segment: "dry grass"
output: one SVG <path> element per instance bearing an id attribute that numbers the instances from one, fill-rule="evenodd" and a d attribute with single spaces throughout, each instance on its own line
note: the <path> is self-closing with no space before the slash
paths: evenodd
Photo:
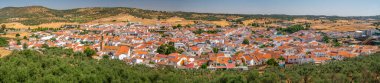
<path id="1" fill-rule="evenodd" d="M 242 21 L 244 25 L 248 25 L 252 23 L 265 23 L 267 21 L 275 21 L 275 19 L 268 19 L 264 20 L 258 19 L 249 19 L 251 20 L 246 20 Z"/>
<path id="2" fill-rule="evenodd" d="M 152 25 L 157 24 L 158 20 L 152 19 L 146 19 L 138 18 L 127 14 L 123 14 L 121 15 L 113 16 L 99 19 L 97 20 L 92 21 L 86 24 L 102 23 L 100 24 L 107 23 L 113 23 L 124 22 L 128 21 L 133 22 L 141 22 L 143 24 L 148 25 Z"/>
<path id="3" fill-rule="evenodd" d="M 174 25 L 180 24 L 183 25 L 194 24 L 194 21 L 192 20 L 187 20 L 183 18 L 175 17 L 174 17 L 167 19 L 159 21 L 161 22 L 168 23 Z"/>
<path id="4" fill-rule="evenodd" d="M 375 27 L 368 24 L 356 24 L 348 25 L 334 26 L 331 24 L 316 24 L 318 25 L 313 25 L 312 28 L 315 29 L 321 30 L 324 31 L 336 31 L 341 32 L 350 31 L 363 30 L 375 28 Z"/>
<path id="5" fill-rule="evenodd" d="M 254 22 L 254 20 L 245 20 L 243 21 L 242 21 L 244 25 L 246 25 L 250 24 Z"/>
<path id="6" fill-rule="evenodd" d="M 224 20 L 220 21 L 205 21 L 205 23 L 209 23 L 217 25 L 224 26 L 222 27 L 230 25 L 230 22 L 226 21 L 227 20 Z"/>
<path id="7" fill-rule="evenodd" d="M 27 37 L 31 34 L 28 32 L 9 32 L 5 35 L 1 35 L 1 37 L 14 38 L 16 38 L 16 35 L 17 33 L 20 34 L 20 38 L 24 37 L 25 35 Z"/>
<path id="8" fill-rule="evenodd" d="M 7 27 L 12 28 L 22 29 L 26 29 L 31 28 L 32 29 L 40 27 L 56 28 L 60 28 L 62 25 L 69 24 L 79 24 L 77 23 L 70 23 L 62 22 L 50 23 L 40 24 L 42 25 L 28 26 L 17 22 L 14 22 L 10 23 L 4 23 Z"/>
<path id="9" fill-rule="evenodd" d="M 10 54 L 11 54 L 12 51 L 6 49 L 2 47 L 0 47 L 0 56 L 1 58 L 6 56 Z"/>
<path id="10" fill-rule="evenodd" d="M 144 19 L 133 16 L 127 14 L 123 14 L 121 15 L 113 16 L 92 21 L 86 24 L 101 23 L 116 23 L 129 21 L 132 22 L 140 22 L 145 25 L 154 25 L 160 23 L 165 23 L 174 25 L 181 24 L 181 25 L 194 24 L 194 22 L 190 20 L 186 20 L 182 18 L 177 17 L 173 17 L 168 19 L 160 19 L 162 20 L 154 19 Z"/>
<path id="11" fill-rule="evenodd" d="M 145 25 L 154 25 L 160 23 L 175 25 L 179 24 L 183 25 L 194 24 L 194 21 L 197 21 L 195 20 L 187 20 L 183 18 L 177 17 L 170 17 L 172 18 L 157 20 L 159 19 L 144 19 L 133 16 L 127 14 L 123 14 L 121 15 L 113 16 L 92 21 L 86 24 L 103 23 L 101 24 L 108 23 L 117 23 L 129 21 L 132 22 L 140 22 Z M 203 21 L 201 22 L 216 24 L 216 25 L 225 26 L 229 25 L 231 24 L 227 21 L 223 20 L 224 21 Z"/>

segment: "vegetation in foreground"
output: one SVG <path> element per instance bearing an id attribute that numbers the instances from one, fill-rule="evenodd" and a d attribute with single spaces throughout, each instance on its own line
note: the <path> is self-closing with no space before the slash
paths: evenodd
<path id="1" fill-rule="evenodd" d="M 72 49 L 66 49 L 54 47 L 45 47 L 45 49 L 41 51 L 26 50 L 20 51 L 15 51 L 9 56 L 0 59 L 0 82 L 89 82 L 93 83 L 98 82 L 182 82 L 259 82 L 263 82 L 267 83 L 278 82 L 310 82 L 337 83 L 358 82 L 362 83 L 375 82 L 380 82 L 379 76 L 380 74 L 380 58 L 379 53 L 368 56 L 364 56 L 346 60 L 344 61 L 338 61 L 323 65 L 308 64 L 291 66 L 286 68 L 281 68 L 274 66 L 270 66 L 263 71 L 263 74 L 256 70 L 243 71 L 227 70 L 221 70 L 213 71 L 201 69 L 195 70 L 181 70 L 168 67 L 150 68 L 140 65 L 128 65 L 121 61 L 108 59 L 96 60 L 91 58 L 84 53 L 80 52 L 73 52 Z"/>

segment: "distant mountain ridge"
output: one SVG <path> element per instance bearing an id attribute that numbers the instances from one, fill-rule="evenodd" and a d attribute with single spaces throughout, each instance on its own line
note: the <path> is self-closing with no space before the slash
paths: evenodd
<path id="1" fill-rule="evenodd" d="M 322 16 L 302 15 L 295 16 L 293 15 L 257 15 L 235 14 L 220 14 L 206 13 L 184 12 L 169 12 L 165 11 L 145 10 L 136 8 L 120 7 L 103 7 L 81 8 L 69 9 L 65 10 L 61 10 L 51 9 L 46 7 L 40 6 L 27 6 L 25 7 L 7 7 L 0 9 L 0 23 L 19 22 L 26 25 L 36 25 L 44 23 L 61 22 L 73 22 L 84 23 L 98 19 L 107 17 L 114 16 L 121 14 L 128 14 L 139 18 L 148 19 L 166 19 L 172 17 L 180 17 L 189 20 L 197 20 L 216 21 L 225 19 L 229 19 L 229 17 L 242 17 L 241 20 L 256 18 L 268 17 L 273 18 L 282 18 L 280 19 L 303 17 L 314 18 L 318 18 Z M 379 16 L 355 17 L 349 17 L 347 18 L 365 19 L 369 18 L 380 19 L 380 14 Z M 324 16 L 322 17 L 339 18 L 346 18 L 348 17 L 328 16 Z"/>

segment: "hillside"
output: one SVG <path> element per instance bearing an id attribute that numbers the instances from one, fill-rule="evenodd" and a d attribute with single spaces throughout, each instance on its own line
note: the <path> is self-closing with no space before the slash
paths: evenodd
<path id="1" fill-rule="evenodd" d="M 92 59 L 79 52 L 75 52 L 71 49 L 54 48 L 49 48 L 39 51 L 26 50 L 20 51 L 15 51 L 10 55 L 0 59 L 0 82 L 78 82 L 123 82 L 127 81 L 130 82 L 162 82 L 166 83 L 177 82 L 198 82 L 229 83 L 234 82 L 242 83 L 253 82 L 257 83 L 298 82 L 307 83 L 305 82 L 330 83 L 347 83 L 351 82 L 366 83 L 376 83 L 380 82 L 379 76 L 380 74 L 380 64 L 378 63 L 380 60 L 380 54 L 376 54 L 349 59 L 342 61 L 336 61 L 322 65 L 315 65 L 311 64 L 297 65 L 290 66 L 286 68 L 272 67 L 268 67 L 261 73 L 257 70 L 242 71 L 226 70 L 219 70 L 215 71 L 199 69 L 200 70 L 183 70 L 166 67 L 154 68 L 149 68 L 142 65 L 128 65 L 123 62 L 116 60 L 107 60 L 109 59 L 97 60 Z"/>
<path id="2" fill-rule="evenodd" d="M 39 6 L 29 6 L 25 7 L 7 7 L 0 9 L 0 23 L 6 23 L 17 22 L 21 23 L 25 25 L 37 25 L 45 23 L 59 22 L 80 23 L 85 23 L 89 22 L 103 18 L 121 15 L 125 15 L 127 14 L 139 19 L 162 20 L 169 19 L 175 17 L 184 18 L 182 19 L 189 20 L 194 20 L 215 21 L 219 21 L 223 19 L 227 19 L 229 17 L 237 17 L 235 16 L 214 14 L 198 13 L 175 12 L 156 11 L 150 10 L 145 10 L 134 8 L 119 7 L 107 8 L 93 7 L 95 8 L 81 8 L 65 10 L 60 10 L 50 9 L 45 7 Z"/>
<path id="3" fill-rule="evenodd" d="M 185 19 L 182 21 L 205 21 L 209 23 L 220 23 L 225 26 L 225 20 L 247 20 L 257 18 L 273 18 L 284 19 L 301 18 L 305 17 L 312 18 L 326 17 L 330 19 L 365 19 L 369 18 L 380 19 L 380 16 L 358 17 L 348 17 L 326 16 L 321 16 L 301 15 L 297 16 L 283 15 L 251 15 L 229 14 L 220 14 L 206 13 L 184 12 L 171 12 L 163 11 L 145 10 L 136 8 L 118 7 L 102 7 L 84 8 L 80 8 L 64 10 L 60 10 L 52 9 L 41 6 L 28 6 L 24 7 L 7 7 L 0 9 L 0 23 L 12 23 L 17 22 L 29 27 L 32 25 L 38 25 L 48 23 L 60 22 L 61 23 L 86 23 L 95 21 L 101 19 L 111 17 L 116 17 L 122 15 L 128 15 L 136 19 L 142 19 L 153 20 L 154 22 L 163 20 L 167 20 L 172 18 L 176 18 Z M 148 21 L 147 24 L 153 23 L 152 21 Z"/>

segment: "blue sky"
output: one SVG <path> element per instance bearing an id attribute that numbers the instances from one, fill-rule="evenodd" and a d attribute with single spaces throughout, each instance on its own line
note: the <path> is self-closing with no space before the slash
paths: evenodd
<path id="1" fill-rule="evenodd" d="M 11 6 L 15 7 L 26 6 L 39 5 L 44 6 L 55 9 L 66 9 L 86 7 L 133 7 L 138 8 L 155 10 L 174 11 L 206 12 L 211 13 L 222 13 L 245 14 L 277 14 L 300 15 L 327 15 L 350 16 L 363 16 L 380 15 L 380 0 L 0 0 L 0 7 L 6 7 Z"/>

